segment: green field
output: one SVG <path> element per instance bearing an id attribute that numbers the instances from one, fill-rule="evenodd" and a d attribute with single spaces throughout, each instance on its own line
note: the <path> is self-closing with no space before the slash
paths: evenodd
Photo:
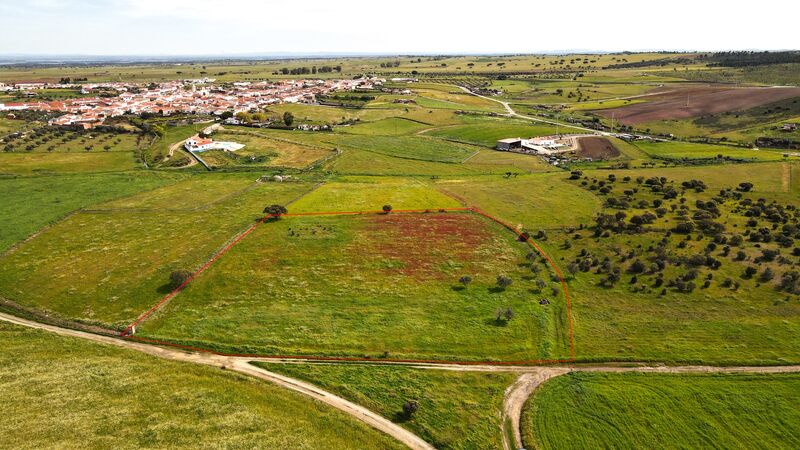
<path id="1" fill-rule="evenodd" d="M 441 449 L 498 449 L 508 442 L 511 423 L 501 423 L 504 395 L 517 376 L 499 367 L 475 370 L 474 363 L 535 364 L 569 359 L 576 367 L 598 365 L 604 370 L 623 365 L 767 366 L 800 364 L 800 174 L 799 131 L 782 131 L 782 126 L 800 121 L 800 98 L 743 110 L 627 126 L 597 113 L 650 100 L 654 93 L 703 87 L 698 81 L 755 85 L 798 82 L 794 64 L 716 67 L 736 54 L 625 52 L 604 54 L 347 57 L 106 65 L 0 64 L 0 82 L 80 80 L 85 83 L 122 82 L 132 92 L 148 83 L 206 77 L 218 80 L 204 85 L 174 84 L 201 94 L 206 89 L 250 89 L 238 82 L 315 79 L 367 80 L 375 85 L 304 96 L 302 102 L 256 106 L 244 97 L 235 109 L 167 114 L 136 107 L 91 129 L 48 125 L 60 112 L 16 109 L 0 113 L 0 301 L 3 310 L 68 326 L 95 326 L 120 331 L 158 304 L 136 327 L 133 337 L 222 353 L 288 357 L 261 366 L 319 386 L 374 411 Z M 271 385 L 213 368 L 166 362 L 139 354 L 0 324 L 0 401 L 6 420 L 0 427 L 0 448 L 396 448 L 400 444 L 342 413 Z M 798 375 L 699 375 L 575 372 L 544 383 L 527 404 L 523 427 L 526 448 L 799 448 Z M 582 150 L 543 155 L 495 151 L 497 140 L 572 133 L 596 130 L 619 150 L 619 155 Z M 240 150 L 200 152 L 200 165 L 181 143 L 208 128 L 211 139 L 245 144 Z M 0 103 L 72 97 L 80 91 L 70 89 L 0 95 Z M 418 400 L 419 411 L 403 418 L 403 403 Z M 286 207 L 282 217 L 265 217 L 266 206 Z"/>
<path id="2" fill-rule="evenodd" d="M 545 265 L 536 262 L 544 282 L 541 289 L 524 256 L 531 250 L 497 225 L 469 213 L 434 213 L 426 214 L 398 214 L 345 217 L 291 217 L 263 225 L 194 282 L 157 317 L 146 322 L 140 332 L 151 337 L 247 352 L 278 354 L 316 354 L 376 357 L 442 359 L 551 359 L 563 357 L 568 348 L 565 309 L 558 283 L 551 283 Z M 494 285 L 498 275 L 510 276 L 514 284 L 503 290 Z M 496 320 L 497 309 L 517 311 L 512 320 Z M 470 275 L 474 281 L 465 288 L 457 282 L 462 275 Z M 538 303 L 539 296 L 551 297 L 551 305 L 542 306 Z M 424 238 L 425 246 L 416 245 Z"/>
<path id="3" fill-rule="evenodd" d="M 7 324 L 0 324 L 0 374 L 4 387 L 0 392 L 0 400 L 5 419 L 0 426 L 0 447 L 23 449 L 59 448 L 179 448 L 194 449 L 200 447 L 229 448 L 336 448 L 369 449 L 402 448 L 398 443 L 342 413 L 271 384 L 214 368 L 162 360 L 139 353 Z"/>
<path id="4" fill-rule="evenodd" d="M 525 138 L 556 134 L 556 127 L 528 121 L 511 120 L 494 118 L 471 118 L 465 120 L 465 124 L 461 125 L 445 127 L 426 133 L 427 135 L 476 144 L 493 148 L 500 139 L 520 137 Z"/>
<path id="5" fill-rule="evenodd" d="M 637 142 L 635 145 L 649 155 L 653 157 L 664 158 L 669 160 L 692 159 L 719 159 L 730 158 L 745 161 L 778 161 L 786 159 L 782 152 L 765 150 L 761 151 L 725 146 L 683 142 Z"/>
<path id="6" fill-rule="evenodd" d="M 5 200 L 0 206 L 0 220 L 3 224 L 0 230 L 0 252 L 4 250 L 45 226 L 62 218 L 73 211 L 115 198 L 127 196 L 174 182 L 178 178 L 162 174 L 144 174 L 132 173 L 33 177 L 0 179 L 0 196 Z"/>
<path id="7" fill-rule="evenodd" d="M 556 449 L 609 448 L 780 448 L 791 449 L 800 445 L 800 434 L 796 426 L 800 419 L 796 405 L 800 398 L 800 377 L 796 375 L 676 375 L 625 373 L 615 374 L 575 373 L 558 377 L 542 385 L 527 402 L 523 417 L 523 440 L 527 448 Z"/>
<path id="8" fill-rule="evenodd" d="M 72 153 L 0 153 L 0 175 L 23 175 L 46 174 L 103 172 L 115 172 L 131 170 L 138 168 L 132 152 Z"/>
<path id="9" fill-rule="evenodd" d="M 502 447 L 501 414 L 504 389 L 514 381 L 516 375 L 509 373 L 472 373 L 379 366 L 284 364 L 254 363 L 271 371 L 307 381 L 371 409 L 411 430 L 438 449 L 486 449 Z M 410 419 L 404 416 L 402 406 L 408 400 L 419 401 L 419 409 Z"/>
<path id="10" fill-rule="evenodd" d="M 169 291 L 169 277 L 171 270 L 196 270 L 226 242 L 254 222 L 266 204 L 287 202 L 311 188 L 305 183 L 282 184 L 272 183 L 259 186 L 228 197 L 207 208 L 192 209 L 199 205 L 178 186 L 168 186 L 154 194 L 165 196 L 155 201 L 149 193 L 141 194 L 138 202 L 133 198 L 125 200 L 124 204 L 155 207 L 160 204 L 191 205 L 190 209 L 174 211 L 168 208 L 149 210 L 113 209 L 121 204 L 98 205 L 97 210 L 74 215 L 56 224 L 0 260 L 0 295 L 24 305 L 37 307 L 63 317 L 114 326 L 126 325 Z M 201 188 L 209 184 L 201 181 L 196 184 L 201 201 L 207 202 L 208 198 Z M 239 180 L 237 189 L 242 189 L 253 181 Z M 236 188 L 235 179 L 228 183 Z"/>
<path id="11" fill-rule="evenodd" d="M 399 158 L 417 160 L 451 163 L 459 163 L 478 151 L 473 147 L 461 144 L 424 137 L 412 136 L 395 137 L 383 136 L 353 136 L 351 137 L 342 137 L 337 141 L 342 147 L 371 152 Z"/>
<path id="12" fill-rule="evenodd" d="M 290 141 L 273 139 L 262 133 L 238 130 L 218 132 L 214 133 L 214 139 L 220 141 L 230 141 L 245 145 L 242 149 L 232 152 L 218 150 L 203 152 L 200 156 L 213 167 L 231 167 L 236 166 L 259 167 L 284 167 L 298 169 L 302 169 L 327 156 L 331 155 L 331 150 L 309 145 L 301 145 Z"/>

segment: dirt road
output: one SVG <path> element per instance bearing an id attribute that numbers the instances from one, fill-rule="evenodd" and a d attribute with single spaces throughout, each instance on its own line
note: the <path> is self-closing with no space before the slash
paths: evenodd
<path id="1" fill-rule="evenodd" d="M 235 357 L 219 355 L 209 352 L 190 352 L 133 341 L 110 336 L 106 336 L 35 322 L 0 312 L 0 320 L 28 327 L 52 332 L 60 335 L 85 339 L 98 343 L 131 349 L 169 360 L 208 365 L 238 372 L 274 383 L 287 389 L 306 395 L 340 410 L 405 444 L 412 449 L 433 449 L 432 446 L 411 432 L 386 419 L 378 414 L 308 383 L 287 377 L 253 366 L 250 362 L 257 361 L 288 364 L 321 363 L 313 360 L 261 357 Z M 467 372 L 516 372 L 521 374 L 515 383 L 506 390 L 502 413 L 504 426 L 510 426 L 514 442 L 510 442 L 509 434 L 503 430 L 503 443 L 506 450 L 522 447 L 520 422 L 521 412 L 526 401 L 536 388 L 549 379 L 575 371 L 618 373 L 623 372 L 678 373 L 789 373 L 800 372 L 800 366 L 739 366 L 735 367 L 693 366 L 637 365 L 628 362 L 625 366 L 605 365 L 580 365 L 539 367 L 533 366 L 506 366 L 475 364 L 471 365 L 458 365 L 439 363 L 404 363 L 376 361 L 372 363 L 361 362 L 360 364 L 393 365 L 415 368 Z"/>
<path id="2" fill-rule="evenodd" d="M 234 371 L 274 383 L 282 387 L 302 394 L 340 410 L 407 445 L 410 449 L 423 450 L 433 450 L 432 446 L 411 432 L 405 429 L 368 409 L 304 382 L 270 372 L 252 365 L 249 358 L 227 357 L 209 353 L 192 353 L 105 336 L 33 322 L 6 314 L 0 312 L 0 320 L 28 327 L 52 332 L 60 335 L 85 339 L 98 343 L 131 349 L 164 359 L 208 365 Z"/>
<path id="3" fill-rule="evenodd" d="M 570 367 L 551 367 L 535 368 L 529 373 L 522 374 L 513 385 L 508 388 L 505 393 L 503 408 L 503 425 L 511 425 L 514 442 L 509 442 L 507 430 L 503 431 L 503 444 L 505 450 L 521 449 L 525 448 L 521 435 L 521 413 L 525 403 L 532 393 L 542 384 L 549 379 L 575 371 L 612 373 L 633 372 L 663 373 L 672 374 L 699 373 L 756 373 L 767 374 L 800 372 L 800 366 L 749 366 L 729 367 L 707 366 L 639 366 L 633 367 L 611 366 L 583 366 L 578 365 Z"/>
<path id="4" fill-rule="evenodd" d="M 509 102 L 499 100 L 472 92 L 471 90 L 462 86 L 457 86 L 462 90 L 471 95 L 485 99 L 503 105 L 507 112 L 508 116 L 516 117 L 537 122 L 568 128 L 575 129 L 599 135 L 610 136 L 611 133 L 595 130 L 557 121 L 524 115 L 518 113 L 510 106 Z"/>

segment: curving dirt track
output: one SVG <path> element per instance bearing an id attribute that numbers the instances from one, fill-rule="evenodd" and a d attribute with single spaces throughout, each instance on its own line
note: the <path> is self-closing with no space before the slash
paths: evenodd
<path id="1" fill-rule="evenodd" d="M 35 322 L 0 312 L 0 320 L 61 335 L 89 340 L 97 343 L 127 348 L 169 360 L 208 365 L 234 371 L 271 382 L 290 390 L 306 395 L 340 410 L 407 445 L 410 449 L 431 450 L 432 446 L 411 432 L 370 410 L 321 389 L 311 384 L 270 372 L 252 365 L 252 361 L 293 364 L 302 363 L 320 363 L 320 361 L 297 358 L 241 357 L 219 355 L 209 352 L 189 352 L 169 347 L 162 347 L 155 345 Z M 626 366 L 602 365 L 580 365 L 539 367 L 533 366 L 501 366 L 481 364 L 467 365 L 456 365 L 440 363 L 406 363 L 374 361 L 360 364 L 397 365 L 420 369 L 429 369 L 468 372 L 518 372 L 522 375 L 506 390 L 502 413 L 504 427 L 509 424 L 512 430 L 503 430 L 503 449 L 523 448 L 520 424 L 521 412 L 525 403 L 536 388 L 549 379 L 575 371 L 602 372 L 700 373 L 787 373 L 800 372 L 800 366 L 742 366 L 734 367 L 696 366 L 632 365 L 628 362 Z M 509 435 L 504 431 L 511 431 L 514 442 L 509 441 Z"/>
<path id="2" fill-rule="evenodd" d="M 504 450 L 520 449 L 525 448 L 521 436 L 521 412 L 525 403 L 533 392 L 542 384 L 553 377 L 560 376 L 575 371 L 616 373 L 627 372 L 641 372 L 675 374 L 690 373 L 758 373 L 767 374 L 800 372 L 800 366 L 747 366 L 729 367 L 707 366 L 636 366 L 632 367 L 614 366 L 574 366 L 569 368 L 563 367 L 548 367 L 535 369 L 531 372 L 522 374 L 513 385 L 508 388 L 505 393 L 503 408 L 503 424 L 510 423 L 511 429 L 515 443 L 508 442 L 508 433 L 503 433 Z"/>
<path id="3" fill-rule="evenodd" d="M 164 359 L 208 365 L 234 371 L 274 383 L 282 387 L 302 394 L 340 410 L 401 442 L 411 448 L 417 450 L 434 450 L 432 446 L 411 432 L 364 407 L 351 402 L 307 383 L 264 370 L 250 364 L 250 359 L 238 357 L 227 357 L 210 353 L 192 353 L 105 336 L 43 324 L 0 313 L 0 320 L 28 327 L 52 332 L 60 335 L 85 339 L 98 343 L 131 349 Z"/>

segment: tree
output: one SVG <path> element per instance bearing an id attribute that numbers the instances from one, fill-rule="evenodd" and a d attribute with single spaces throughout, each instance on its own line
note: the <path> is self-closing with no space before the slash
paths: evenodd
<path id="1" fill-rule="evenodd" d="M 465 287 L 469 284 L 471 283 L 472 279 L 470 276 L 466 275 L 459 277 L 459 282 L 465 286 Z"/>
<path id="2" fill-rule="evenodd" d="M 419 409 L 419 402 L 416 400 L 406 400 L 403 405 L 403 414 L 406 419 L 410 419 Z"/>
<path id="3" fill-rule="evenodd" d="M 281 205 L 274 204 L 264 208 L 263 213 L 269 216 L 276 217 L 289 213 L 288 212 L 287 208 Z"/>
<path id="4" fill-rule="evenodd" d="M 512 284 L 512 280 L 510 277 L 503 275 L 499 275 L 496 280 L 497 286 L 502 289 L 505 289 Z"/>
<path id="5" fill-rule="evenodd" d="M 568 264 L 566 268 L 572 277 L 574 278 L 575 274 L 579 271 L 579 265 L 573 261 Z"/>
<path id="6" fill-rule="evenodd" d="M 510 321 L 514 316 L 514 313 L 511 307 L 508 307 L 503 314 L 506 321 Z"/>
<path id="7" fill-rule="evenodd" d="M 392 210 L 393 209 L 391 205 L 387 204 L 385 205 L 383 205 L 382 209 L 384 213 L 390 213 Z"/>
<path id="8" fill-rule="evenodd" d="M 294 120 L 294 117 L 292 113 L 288 111 L 285 111 L 283 115 L 283 121 L 284 123 L 287 127 L 292 125 Z"/>
<path id="9" fill-rule="evenodd" d="M 191 279 L 192 275 L 191 271 L 185 270 L 176 270 L 170 273 L 170 285 L 172 289 L 176 289 L 183 285 Z"/>

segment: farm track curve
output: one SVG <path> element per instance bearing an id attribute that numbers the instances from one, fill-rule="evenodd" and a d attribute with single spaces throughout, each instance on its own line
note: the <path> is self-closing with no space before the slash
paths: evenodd
<path id="1" fill-rule="evenodd" d="M 78 330 L 40 323 L 0 312 L 0 320 L 18 325 L 50 332 L 64 336 L 85 339 L 96 343 L 126 348 L 169 360 L 207 365 L 233 371 L 274 383 L 279 386 L 310 397 L 340 410 L 353 417 L 394 438 L 413 449 L 432 449 L 433 447 L 413 433 L 368 409 L 325 391 L 311 384 L 273 373 L 250 364 L 255 361 L 290 364 L 307 363 L 320 363 L 320 361 L 282 358 L 225 356 L 209 352 L 192 352 Z M 503 408 L 503 423 L 510 423 L 517 448 L 522 448 L 520 425 L 519 421 L 524 404 L 537 387 L 550 378 L 577 371 L 598 372 L 700 373 L 787 373 L 800 372 L 800 366 L 738 366 L 734 367 L 641 365 L 628 363 L 624 366 L 604 365 L 520 366 L 503 366 L 480 364 L 457 365 L 430 363 L 407 363 L 374 361 L 366 364 L 385 365 L 395 365 L 419 369 L 429 369 L 465 372 L 516 372 L 521 374 L 517 381 L 506 390 Z M 504 447 L 508 449 L 514 448 L 504 432 Z"/>

